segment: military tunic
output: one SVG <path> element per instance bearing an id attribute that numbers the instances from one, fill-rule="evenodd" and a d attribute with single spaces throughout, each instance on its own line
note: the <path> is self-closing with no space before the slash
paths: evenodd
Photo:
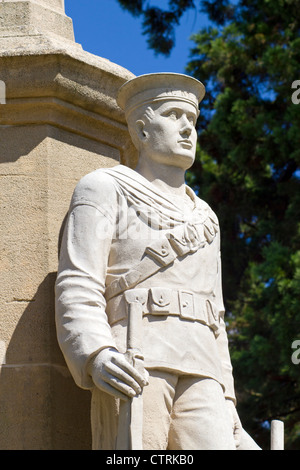
<path id="1" fill-rule="evenodd" d="M 121 353 L 126 351 L 127 306 L 125 292 L 136 292 L 143 305 L 143 352 L 146 368 L 212 378 L 222 385 L 225 396 L 235 401 L 234 385 L 225 324 L 221 280 L 220 235 L 218 220 L 211 208 L 186 185 L 186 205 L 184 211 L 166 195 L 160 194 L 154 185 L 136 172 L 122 165 L 109 169 L 99 169 L 83 177 L 75 189 L 72 199 L 62 241 L 56 289 L 56 320 L 58 339 L 69 368 L 77 384 L 84 389 L 93 389 L 93 383 L 87 372 L 88 362 L 105 347 L 116 347 Z"/>

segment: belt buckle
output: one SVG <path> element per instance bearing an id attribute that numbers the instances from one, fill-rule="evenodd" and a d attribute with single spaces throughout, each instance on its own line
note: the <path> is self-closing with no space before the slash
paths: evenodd
<path id="1" fill-rule="evenodd" d="M 185 291 L 179 291 L 180 316 L 180 317 L 184 319 L 195 320 L 194 296 L 192 293 Z"/>

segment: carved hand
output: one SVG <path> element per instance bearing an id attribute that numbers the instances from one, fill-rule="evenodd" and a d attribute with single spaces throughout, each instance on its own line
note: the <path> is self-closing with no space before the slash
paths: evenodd
<path id="1" fill-rule="evenodd" d="M 242 426 L 235 406 L 232 400 L 228 399 L 227 398 L 226 402 L 230 415 L 232 422 L 233 434 L 236 447 L 240 445 L 242 434 Z"/>
<path id="2" fill-rule="evenodd" d="M 144 386 L 148 384 L 146 377 L 140 374 L 134 367 L 129 364 L 124 355 L 112 348 L 104 349 L 94 358 L 89 367 L 89 372 L 96 386 L 100 389 L 114 396 L 123 400 L 127 400 L 141 393 Z"/>

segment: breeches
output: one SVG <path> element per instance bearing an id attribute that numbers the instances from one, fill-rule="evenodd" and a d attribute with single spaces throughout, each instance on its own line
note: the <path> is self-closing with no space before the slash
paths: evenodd
<path id="1" fill-rule="evenodd" d="M 143 395 L 144 414 L 143 419 L 143 449 L 148 450 L 235 450 L 231 423 L 221 385 L 216 381 L 212 379 L 192 376 L 180 375 L 162 371 L 150 371 L 149 385 L 144 388 Z M 93 449 L 114 450 L 118 424 L 118 400 L 100 391 L 95 389 L 92 396 L 92 405 L 91 409 L 93 444 Z"/>

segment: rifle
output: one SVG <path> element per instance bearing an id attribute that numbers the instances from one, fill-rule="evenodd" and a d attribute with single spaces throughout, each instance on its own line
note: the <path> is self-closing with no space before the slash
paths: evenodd
<path id="1" fill-rule="evenodd" d="M 120 400 L 118 431 L 116 447 L 117 450 L 142 450 L 143 415 L 143 398 L 141 394 L 126 401 Z M 143 376 L 144 372 L 144 359 L 142 353 L 142 327 L 143 309 L 142 304 L 136 299 L 127 299 L 128 305 L 128 316 L 127 339 L 127 350 L 125 355 L 130 364 L 138 370 Z"/>

